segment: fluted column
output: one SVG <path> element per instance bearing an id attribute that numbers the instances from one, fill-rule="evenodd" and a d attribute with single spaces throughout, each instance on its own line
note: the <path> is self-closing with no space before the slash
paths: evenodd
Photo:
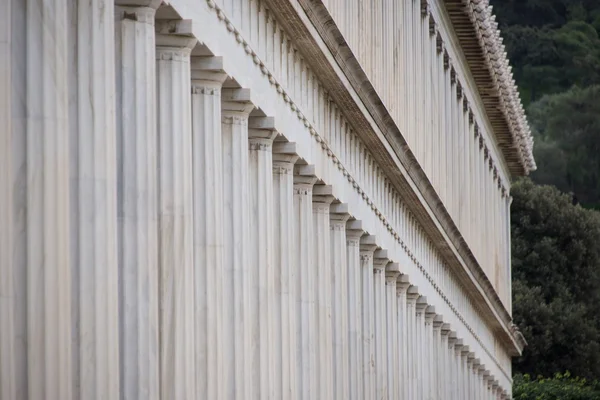
<path id="1" fill-rule="evenodd" d="M 385 355 L 387 360 L 387 378 L 388 398 L 393 399 L 401 399 L 400 388 L 401 388 L 399 360 L 398 353 L 400 346 L 398 339 L 398 323 L 397 300 L 397 280 L 400 273 L 399 263 L 389 263 L 386 268 L 385 275 L 386 285 L 385 289 L 386 293 L 386 338 L 387 338 Z"/>
<path id="2" fill-rule="evenodd" d="M 469 375 L 468 355 L 470 352 L 469 346 L 464 346 L 461 350 L 460 359 L 460 368 L 462 375 L 461 385 L 462 391 L 462 395 L 464 399 L 469 400 L 469 389 L 468 391 Z"/>
<path id="3" fill-rule="evenodd" d="M 440 333 L 441 337 L 440 356 L 439 362 L 440 368 L 440 399 L 451 399 L 451 395 L 448 362 L 448 358 L 449 350 L 448 352 L 449 343 L 448 342 L 450 330 L 450 325 L 445 323 L 441 327 Z"/>
<path id="4" fill-rule="evenodd" d="M 223 201 L 223 172 L 221 118 L 221 86 L 227 76 L 222 69 L 222 59 L 218 57 L 193 57 L 191 63 L 192 172 L 193 182 L 192 190 L 193 204 L 194 292 L 195 372 L 196 392 L 208 398 L 233 398 L 233 362 L 232 355 L 233 329 L 224 330 L 223 288 L 224 284 L 223 263 L 224 249 L 223 220 L 224 216 Z M 225 358 L 224 352 L 228 353 L 229 358 Z"/>
<path id="5" fill-rule="evenodd" d="M 398 339 L 399 349 L 398 353 L 400 372 L 400 399 L 408 399 L 410 394 L 410 384 L 409 365 L 410 359 L 409 338 L 410 338 L 408 326 L 407 291 L 410 285 L 409 278 L 405 273 L 398 276 L 396 284 L 397 312 L 398 314 Z"/>
<path id="6" fill-rule="evenodd" d="M 374 342 L 375 353 L 374 364 L 376 383 L 376 399 L 384 399 L 388 397 L 387 376 L 387 338 L 386 315 L 386 285 L 385 272 L 387 264 L 390 262 L 386 250 L 377 250 L 374 255 L 374 310 L 374 327 L 375 329 Z"/>
<path id="7" fill-rule="evenodd" d="M 443 321 L 443 316 L 438 314 L 437 314 L 433 321 L 433 355 L 431 359 L 432 366 L 431 369 L 433 377 L 433 381 L 432 386 L 433 386 L 432 399 L 440 400 L 444 399 L 443 390 L 443 347 L 442 331 Z"/>
<path id="8" fill-rule="evenodd" d="M 0 398 L 17 398 L 17 378 L 19 374 L 16 368 L 16 359 L 21 357 L 21 351 L 16 346 L 16 322 L 14 317 L 18 312 L 17 283 L 14 259 L 15 230 L 14 211 L 13 178 L 13 146 L 12 83 L 14 79 L 12 75 L 12 68 L 13 58 L 11 54 L 13 45 L 12 22 L 11 1 L 0 2 L 0 227 L 0 277 L 0 327 L 0 388 Z"/>
<path id="9" fill-rule="evenodd" d="M 77 98 L 76 109 L 77 131 L 75 135 L 72 156 L 76 161 L 71 165 L 76 166 L 75 195 L 76 202 L 73 206 L 77 230 L 73 243 L 73 270 L 75 275 L 74 306 L 76 336 L 74 345 L 75 397 L 90 399 L 117 398 L 119 394 L 119 329 L 117 229 L 117 160 L 115 110 L 115 47 L 114 0 L 77 0 Z"/>
<path id="10" fill-rule="evenodd" d="M 471 375 L 472 373 L 472 381 L 471 390 L 473 399 L 478 399 L 478 395 L 479 379 L 479 371 L 480 363 L 481 365 L 480 359 L 475 358 L 473 361 Z"/>
<path id="11" fill-rule="evenodd" d="M 330 210 L 330 227 L 331 259 L 330 263 L 332 270 L 332 315 L 333 337 L 333 351 L 334 361 L 333 365 L 334 399 L 349 399 L 350 395 L 349 384 L 349 368 L 348 305 L 348 272 L 346 226 L 349 216 L 346 204 L 333 204 Z"/>
<path id="12" fill-rule="evenodd" d="M 435 364 L 435 352 L 434 331 L 433 324 L 435 316 L 435 307 L 429 305 L 425 310 L 425 329 L 424 336 L 426 347 L 424 361 L 424 398 L 430 400 L 435 397 L 435 372 L 433 368 Z"/>
<path id="13" fill-rule="evenodd" d="M 316 373 L 317 361 L 316 356 L 317 318 L 315 296 L 315 279 L 313 266 L 314 238 L 312 207 L 313 186 L 316 181 L 314 174 L 314 166 L 297 166 L 294 172 L 294 215 L 296 251 L 296 269 L 299 275 L 296 288 L 299 296 L 295 314 L 297 319 L 296 326 L 297 361 L 296 366 L 297 378 L 297 399 L 310 399 L 317 398 Z"/>
<path id="14" fill-rule="evenodd" d="M 159 398 L 159 328 L 158 225 L 157 132 L 156 72 L 154 25 L 154 16 L 160 0 L 149 0 L 143 6 L 137 7 L 116 6 L 115 19 L 117 109 L 117 138 L 119 182 L 118 207 L 120 297 L 120 375 L 122 396 L 126 398 L 146 398 L 151 400 Z"/>
<path id="15" fill-rule="evenodd" d="M 450 330 L 448 337 L 447 372 L 448 370 L 448 397 L 453 400 L 460 400 L 457 395 L 456 372 L 455 355 L 454 346 L 457 341 L 456 332 Z"/>
<path id="16" fill-rule="evenodd" d="M 346 249 L 348 268 L 348 290 L 347 294 L 348 312 L 348 326 L 349 372 L 350 394 L 349 398 L 358 400 L 363 398 L 362 350 L 362 284 L 361 286 L 362 277 L 360 253 L 360 239 L 364 232 L 360 221 L 353 220 L 347 222 L 346 227 Z"/>
<path id="17" fill-rule="evenodd" d="M 195 378 L 194 296 L 193 233 L 192 160 L 190 53 L 197 40 L 192 37 L 157 34 L 156 39 L 158 113 L 159 159 L 159 231 L 160 307 L 160 378 L 161 398 L 193 399 L 197 398 Z M 165 28 L 157 26 L 159 32 Z"/>
<path id="18" fill-rule="evenodd" d="M 252 369 L 254 374 L 259 374 L 252 391 L 249 397 L 257 399 L 272 397 L 274 393 L 271 385 L 275 380 L 274 366 L 276 357 L 271 338 L 275 336 L 275 278 L 273 260 L 273 183 L 272 144 L 277 133 L 274 129 L 273 118 L 257 117 L 251 117 L 249 121 L 249 152 L 250 216 L 249 220 L 250 232 L 250 240 L 249 255 L 251 286 L 250 304 L 254 317 L 250 325 L 252 336 L 258 343 L 252 343 Z"/>
<path id="19" fill-rule="evenodd" d="M 27 374 L 26 389 L 20 386 L 22 397 L 30 399 L 70 399 L 77 396 L 73 393 L 71 284 L 72 280 L 71 258 L 69 254 L 70 224 L 71 213 L 69 195 L 70 188 L 68 90 L 67 57 L 67 0 L 28 0 L 23 2 L 24 13 L 26 55 L 19 66 L 23 71 L 26 92 L 16 92 L 24 102 L 24 111 L 20 106 L 13 111 L 23 119 L 12 128 L 20 131 L 14 135 L 16 164 L 25 170 L 24 174 L 18 173 L 15 184 L 19 191 L 24 190 L 26 194 L 18 199 L 24 204 L 15 204 L 15 215 L 21 215 L 26 222 L 18 227 L 14 237 L 17 254 L 13 271 L 16 279 L 23 279 L 26 295 L 17 300 L 26 303 L 26 320 L 24 330 L 19 332 L 20 340 L 26 340 L 27 346 L 19 348 L 28 355 L 20 364 Z M 15 88 L 21 83 L 16 80 Z"/>
<path id="20" fill-rule="evenodd" d="M 370 235 L 361 237 L 360 255 L 362 276 L 361 279 L 362 314 L 361 318 L 362 328 L 362 349 L 363 399 L 375 399 L 377 388 L 374 373 L 375 350 L 374 345 L 375 324 L 374 315 L 374 287 L 373 258 L 374 252 L 377 247 L 375 243 L 375 237 Z"/>
<path id="21" fill-rule="evenodd" d="M 455 372 L 454 374 L 455 378 L 453 383 L 455 388 L 455 394 L 456 399 L 464 399 L 463 386 L 463 380 L 462 357 L 461 355 L 463 346 L 463 341 L 459 338 L 454 344 L 454 366 Z"/>
<path id="22" fill-rule="evenodd" d="M 407 375 L 408 395 L 408 399 L 418 399 L 418 394 L 417 382 L 418 376 L 418 365 L 416 360 L 419 355 L 417 351 L 417 330 L 416 303 L 419 295 L 417 286 L 409 286 L 407 293 L 407 304 L 406 308 L 407 322 L 406 327 L 408 343 L 407 348 Z"/>
<path id="23" fill-rule="evenodd" d="M 250 94 L 248 89 L 223 89 L 221 117 L 223 178 L 223 207 L 224 211 L 223 222 L 224 251 L 223 260 L 224 277 L 223 284 L 223 334 L 225 338 L 231 338 L 229 345 L 225 344 L 226 369 L 224 373 L 224 380 L 229 382 L 233 373 L 234 399 L 241 399 L 250 396 L 253 379 L 248 354 L 251 344 L 250 318 L 254 317 L 248 307 L 249 285 L 248 281 L 249 273 L 248 267 L 249 243 L 249 224 L 248 123 L 248 117 L 254 106 L 249 102 Z"/>
<path id="24" fill-rule="evenodd" d="M 415 308 L 417 329 L 416 332 L 416 350 L 417 352 L 415 365 L 417 366 L 417 380 L 416 378 L 417 386 L 417 399 L 426 399 L 427 382 L 426 381 L 426 365 L 427 350 L 425 316 L 425 310 L 427 307 L 427 298 L 421 295 L 417 300 Z"/>
<path id="25" fill-rule="evenodd" d="M 296 304 L 298 297 L 296 290 L 296 283 L 299 273 L 296 268 L 296 246 L 294 224 L 294 189 L 293 172 L 294 164 L 298 158 L 293 143 L 275 143 L 273 147 L 273 191 L 274 199 L 273 203 L 274 223 L 274 265 L 275 309 L 276 329 L 273 344 L 277 356 L 274 365 L 275 370 L 274 399 L 296 399 L 296 328 Z"/>
<path id="26" fill-rule="evenodd" d="M 318 317 L 317 334 L 317 378 L 319 394 L 317 398 L 333 398 L 333 338 L 332 315 L 332 279 L 333 275 L 330 252 L 330 216 L 329 211 L 330 205 L 334 198 L 331 194 L 331 186 L 323 185 L 314 186 L 313 199 L 313 223 L 314 231 L 313 242 L 314 249 L 312 266 L 315 272 L 317 312 Z"/>

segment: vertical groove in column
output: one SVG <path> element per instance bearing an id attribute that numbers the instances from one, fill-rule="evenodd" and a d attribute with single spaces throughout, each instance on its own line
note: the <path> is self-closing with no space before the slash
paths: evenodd
<path id="1" fill-rule="evenodd" d="M 333 399 L 333 342 L 332 311 L 332 270 L 330 254 L 330 220 L 329 209 L 333 197 L 326 195 L 313 195 L 313 218 L 314 234 L 313 239 L 314 245 L 313 264 L 316 293 L 317 327 L 317 366 L 318 398 Z"/>
<path id="2" fill-rule="evenodd" d="M 441 339 L 440 347 L 439 370 L 441 383 L 440 386 L 440 394 L 439 399 L 443 399 L 450 398 L 450 384 L 449 380 L 448 355 L 448 341 L 450 330 L 450 325 L 445 323 L 441 327 L 440 331 Z"/>
<path id="3" fill-rule="evenodd" d="M 78 233 L 75 245 L 78 258 L 74 267 L 77 271 L 78 336 L 75 345 L 78 360 L 77 377 L 75 387 L 79 390 L 75 397 L 90 399 L 119 397 L 118 277 L 117 225 L 117 171 L 115 105 L 114 0 L 82 0 L 77 2 L 77 117 L 78 125 L 77 140 L 78 144 L 77 161 L 77 213 Z"/>
<path id="4" fill-rule="evenodd" d="M 375 253 L 373 274 L 374 272 L 374 326 L 375 330 L 374 339 L 375 359 L 374 367 L 375 369 L 376 399 L 383 399 L 388 397 L 387 378 L 387 358 L 386 354 L 387 350 L 386 305 L 386 285 L 385 270 L 389 260 L 387 257 L 387 251 L 380 250 Z"/>
<path id="5" fill-rule="evenodd" d="M 273 343 L 277 354 L 275 367 L 276 382 L 274 382 L 275 390 L 275 399 L 288 399 L 293 400 L 297 398 L 296 387 L 296 356 L 296 332 L 298 328 L 296 322 L 296 304 L 298 297 L 296 290 L 296 283 L 299 278 L 296 266 L 296 243 L 295 238 L 293 168 L 298 156 L 290 154 L 273 153 L 273 159 L 274 229 L 274 242 L 275 302 L 276 334 Z"/>
<path id="6" fill-rule="evenodd" d="M 330 218 L 331 267 L 333 271 L 332 315 L 334 364 L 333 362 L 334 399 L 349 399 L 350 395 L 349 386 L 349 356 L 348 352 L 349 348 L 348 335 L 348 271 L 347 252 L 346 223 L 350 215 L 346 213 L 334 213 L 334 208 L 332 207 Z"/>
<path id="7" fill-rule="evenodd" d="M 223 327 L 223 263 L 224 247 L 223 224 L 223 175 L 221 117 L 221 86 L 226 77 L 226 73 L 194 70 L 192 74 L 191 92 L 192 120 L 193 216 L 194 254 L 194 324 L 196 353 L 195 357 L 196 391 L 200 397 L 225 399 L 232 398 L 232 374 L 228 374 L 230 386 L 225 385 L 224 378 L 225 369 L 232 361 L 225 361 L 223 351 L 230 345 L 225 341 Z"/>
<path id="8" fill-rule="evenodd" d="M 294 184 L 294 200 L 296 255 L 296 269 L 298 273 L 297 286 L 298 300 L 295 314 L 297 319 L 296 326 L 297 362 L 296 366 L 297 378 L 297 398 L 306 400 L 316 398 L 316 356 L 315 346 L 316 338 L 316 320 L 313 263 L 313 235 L 312 196 L 313 185 L 316 181 L 315 177 L 298 175 L 295 171 Z"/>
<path id="9" fill-rule="evenodd" d="M 249 206 L 248 191 L 248 116 L 254 107 L 249 103 L 238 103 L 230 101 L 222 101 L 222 142 L 223 184 L 224 216 L 223 220 L 224 254 L 223 262 L 225 279 L 223 284 L 224 336 L 232 340 L 231 350 L 227 357 L 233 357 L 230 366 L 234 370 L 228 370 L 225 375 L 233 374 L 234 399 L 239 399 L 248 397 L 246 388 L 251 384 L 251 371 L 246 371 L 247 360 L 246 345 L 250 336 L 248 314 L 246 297 L 247 293 L 248 265 Z"/>
<path id="10" fill-rule="evenodd" d="M 73 394 L 71 340 L 72 328 L 71 305 L 71 276 L 69 250 L 69 139 L 67 94 L 68 90 L 67 61 L 67 0 L 27 0 L 25 6 L 26 44 L 26 152 L 26 262 L 27 322 L 27 358 L 28 392 L 25 396 L 32 399 L 71 399 Z"/>
<path id="11" fill-rule="evenodd" d="M 424 397 L 427 399 L 433 399 L 435 396 L 435 375 L 433 370 L 434 362 L 434 351 L 435 347 L 434 338 L 434 328 L 433 324 L 435 316 L 435 307 L 428 305 L 425 310 L 425 331 L 423 336 L 425 340 L 424 375 Z"/>
<path id="12" fill-rule="evenodd" d="M 19 373 L 16 369 L 17 348 L 15 343 L 17 334 L 14 317 L 18 303 L 15 273 L 16 263 L 14 262 L 13 249 L 15 230 L 13 216 L 15 212 L 13 200 L 13 153 L 12 100 L 13 96 L 12 89 L 13 80 L 11 74 L 13 58 L 11 54 L 14 44 L 11 37 L 12 23 L 11 0 L 7 0 L 0 3 L 0 227 L 0 277 L 0 327 L 0 398 L 7 399 L 17 399 L 17 382 L 16 378 Z"/>
<path id="13" fill-rule="evenodd" d="M 400 399 L 400 371 L 398 361 L 398 351 L 399 347 L 398 334 L 397 293 L 397 280 L 400 273 L 399 265 L 396 263 L 392 263 L 387 266 L 385 273 L 386 284 L 385 288 L 386 294 L 386 335 L 387 339 L 385 356 L 387 361 L 387 377 L 388 399 Z"/>
<path id="14" fill-rule="evenodd" d="M 119 224 L 120 322 L 120 362 L 121 398 L 159 399 L 159 322 L 158 209 L 157 139 L 156 66 L 154 30 L 154 16 L 160 1 L 148 1 L 148 7 L 117 7 L 115 11 L 117 107 L 117 139 L 119 174 L 118 201 Z M 136 18 L 125 18 L 132 15 Z"/>
<path id="15" fill-rule="evenodd" d="M 402 399 L 409 399 L 409 384 L 410 380 L 408 371 L 409 365 L 409 343 L 407 309 L 407 291 L 410 285 L 408 275 L 402 274 L 397 277 L 396 288 L 397 311 L 398 319 L 398 341 L 399 347 L 398 356 L 398 360 L 400 371 L 399 377 L 400 381 L 400 392 L 399 397 Z"/>
<path id="16" fill-rule="evenodd" d="M 374 243 L 375 239 L 374 236 L 366 236 L 361 239 L 360 253 L 361 263 L 361 280 L 362 314 L 361 318 L 362 328 L 362 360 L 363 388 L 363 399 L 375 399 L 376 391 L 376 383 L 374 377 L 374 312 L 374 287 L 373 258 L 374 252 L 377 246 Z"/>
<path id="17" fill-rule="evenodd" d="M 261 129 L 249 129 L 249 152 L 250 236 L 249 255 L 251 286 L 250 305 L 253 317 L 250 325 L 253 340 L 258 340 L 251 345 L 252 370 L 254 376 L 258 375 L 249 397 L 256 399 L 270 398 L 274 396 L 272 384 L 274 380 L 274 353 L 271 339 L 274 335 L 275 328 L 274 303 L 274 292 L 273 237 L 273 186 L 272 147 L 273 140 L 277 134 L 275 130 Z"/>
<path id="18" fill-rule="evenodd" d="M 462 339 L 458 339 L 454 345 L 454 360 L 455 378 L 454 382 L 455 391 L 455 395 L 456 399 L 464 399 L 463 387 L 462 384 L 463 380 L 462 361 L 462 354 L 463 343 Z"/>
<path id="19" fill-rule="evenodd" d="M 442 388 L 443 374 L 442 331 L 443 319 L 442 315 L 437 314 L 434 318 L 433 323 L 433 334 L 432 338 L 433 342 L 433 355 L 430 360 L 432 364 L 431 369 L 433 377 L 433 390 L 432 398 L 438 400 L 443 400 L 443 390 Z"/>
<path id="20" fill-rule="evenodd" d="M 461 400 L 457 399 L 456 386 L 456 376 L 455 355 L 454 346 L 457 341 L 456 332 L 450 331 L 448 334 L 447 362 L 448 380 L 448 393 L 451 400 Z"/>
<path id="21" fill-rule="evenodd" d="M 362 230 L 352 228 L 351 224 L 360 221 L 352 221 L 347 224 L 348 229 L 346 232 L 346 256 L 348 268 L 347 276 L 348 278 L 348 294 L 347 298 L 348 308 L 348 335 L 349 357 L 349 372 L 350 394 L 349 398 L 356 400 L 362 399 L 363 388 L 362 361 L 362 328 L 361 324 L 362 302 L 361 270 L 360 249 L 360 238 L 363 234 Z"/>
<path id="22" fill-rule="evenodd" d="M 190 38 L 157 35 L 156 57 L 157 61 L 159 174 L 159 248 L 160 282 L 160 382 L 161 398 L 186 399 L 196 399 L 194 344 L 194 294 L 192 160 L 190 76 L 190 52 L 196 41 Z"/>
<path id="23" fill-rule="evenodd" d="M 411 399 L 418 399 L 417 384 L 417 360 L 418 354 L 416 349 L 417 345 L 416 335 L 417 331 L 416 304 L 419 295 L 417 286 L 409 286 L 407 291 L 406 314 L 407 324 L 406 322 L 407 340 L 408 344 L 407 349 L 407 372 L 408 398 Z"/>

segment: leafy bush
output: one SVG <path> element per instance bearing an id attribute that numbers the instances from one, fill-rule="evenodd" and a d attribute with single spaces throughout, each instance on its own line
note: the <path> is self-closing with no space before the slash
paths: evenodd
<path id="1" fill-rule="evenodd" d="M 528 375 L 518 375 L 514 377 L 513 394 L 513 399 L 518 400 L 600 400 L 600 386 L 597 381 L 589 382 L 579 377 L 572 377 L 569 372 L 564 374 L 557 374 L 552 378 L 546 378 L 540 377 L 533 379 Z"/>

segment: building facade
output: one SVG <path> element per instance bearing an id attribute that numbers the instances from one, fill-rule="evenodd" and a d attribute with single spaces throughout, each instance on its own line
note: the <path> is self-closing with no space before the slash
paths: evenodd
<path id="1" fill-rule="evenodd" d="M 535 169 L 531 136 L 488 0 L 5 0 L 0 3 L 0 399 L 337 399 L 476 400 L 511 398 L 511 359 L 527 345 L 511 319 L 510 256 L 510 180 Z"/>

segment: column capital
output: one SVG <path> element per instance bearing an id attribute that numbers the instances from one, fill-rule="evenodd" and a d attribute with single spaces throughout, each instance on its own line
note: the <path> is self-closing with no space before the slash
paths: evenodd
<path id="1" fill-rule="evenodd" d="M 376 250 L 374 253 L 374 262 L 373 264 L 374 268 L 374 272 L 378 274 L 384 273 L 385 270 L 387 266 L 390 261 L 387 250 L 381 249 L 380 250 Z"/>
<path id="2" fill-rule="evenodd" d="M 406 293 L 408 303 L 412 305 L 415 305 L 417 300 L 420 296 L 419 292 L 418 291 L 418 287 L 413 285 L 410 285 L 407 290 L 407 295 Z"/>
<path id="3" fill-rule="evenodd" d="M 247 125 L 250 112 L 252 112 L 255 107 L 251 100 L 251 94 L 250 89 L 238 88 L 228 88 L 221 91 L 222 122 L 230 124 L 243 124 Z"/>
<path id="4" fill-rule="evenodd" d="M 329 213 L 330 206 L 335 199 L 333 195 L 333 188 L 331 185 L 321 184 L 316 184 L 313 188 L 313 206 L 325 212 Z"/>
<path id="5" fill-rule="evenodd" d="M 192 56 L 191 59 L 190 64 L 192 87 L 192 93 L 199 92 L 205 94 L 220 94 L 220 90 L 224 82 L 228 76 L 223 69 L 223 58 L 215 56 Z"/>
<path id="6" fill-rule="evenodd" d="M 456 355 L 459 356 L 461 355 L 463 344 L 463 340 L 461 339 L 457 339 L 454 344 L 454 350 Z"/>
<path id="7" fill-rule="evenodd" d="M 296 143 L 290 142 L 278 141 L 279 137 L 273 144 L 272 152 L 273 152 L 272 158 L 273 162 L 273 170 L 274 174 L 293 174 L 294 166 L 299 157 L 296 151 Z"/>
<path id="8" fill-rule="evenodd" d="M 330 226 L 332 230 L 346 231 L 346 225 L 348 220 L 351 216 L 348 211 L 348 204 L 344 203 L 335 203 L 331 204 L 330 211 L 330 220 L 331 224 Z"/>
<path id="9" fill-rule="evenodd" d="M 481 363 L 478 367 L 478 374 L 482 376 L 482 379 L 486 370 L 485 364 Z"/>
<path id="10" fill-rule="evenodd" d="M 157 48 L 157 59 L 177 61 L 181 60 L 185 56 L 189 56 L 197 41 L 192 32 L 192 24 L 191 20 L 163 20 L 155 22 L 155 40 Z"/>
<path id="11" fill-rule="evenodd" d="M 417 299 L 415 308 L 418 316 L 424 315 L 426 308 L 428 307 L 427 298 L 426 296 L 419 296 Z"/>
<path id="12" fill-rule="evenodd" d="M 277 137 L 278 133 L 275 129 L 274 121 L 274 117 L 249 117 L 248 124 L 249 150 L 260 151 L 271 151 L 274 139 Z"/>
<path id="13" fill-rule="evenodd" d="M 362 258 L 363 256 L 373 258 L 375 250 L 377 249 L 376 238 L 374 235 L 363 235 L 360 240 L 360 254 Z"/>
<path id="14" fill-rule="evenodd" d="M 450 332 L 451 332 L 451 328 L 450 324 L 444 323 L 443 323 L 441 327 L 441 335 L 444 336 L 449 336 Z"/>
<path id="15" fill-rule="evenodd" d="M 124 21 L 128 20 L 149 25 L 154 26 L 156 10 L 162 2 L 162 0 L 115 0 L 115 6 L 114 11 L 115 21 Z"/>
<path id="16" fill-rule="evenodd" d="M 386 284 L 388 285 L 392 285 L 396 286 L 397 284 L 397 280 L 400 274 L 400 267 L 398 263 L 394 263 L 392 262 L 387 265 L 385 270 L 386 280 Z"/>
<path id="17" fill-rule="evenodd" d="M 294 168 L 294 194 L 305 194 L 312 193 L 313 187 L 318 180 L 315 174 L 315 169 L 314 165 L 300 165 L 296 164 Z"/>
<path id="18" fill-rule="evenodd" d="M 435 330 L 440 330 L 441 332 L 442 327 L 444 324 L 443 320 L 443 316 L 440 314 L 436 314 L 434 318 L 432 323 Z"/>
<path id="19" fill-rule="evenodd" d="M 346 232 L 347 244 L 358 247 L 360 244 L 360 239 L 365 233 L 362 226 L 362 221 L 358 220 L 349 220 L 346 224 Z"/>
<path id="20" fill-rule="evenodd" d="M 461 350 L 461 356 L 465 358 L 467 358 L 469 353 L 470 353 L 470 349 L 468 345 L 464 345 Z"/>
<path id="21" fill-rule="evenodd" d="M 399 274 L 397 278 L 396 284 L 397 292 L 397 296 L 405 296 L 410 285 L 409 276 L 406 274 Z"/>
<path id="22" fill-rule="evenodd" d="M 436 316 L 435 307 L 433 306 L 428 305 L 425 309 L 425 320 L 426 324 L 432 325 L 435 317 Z"/>

